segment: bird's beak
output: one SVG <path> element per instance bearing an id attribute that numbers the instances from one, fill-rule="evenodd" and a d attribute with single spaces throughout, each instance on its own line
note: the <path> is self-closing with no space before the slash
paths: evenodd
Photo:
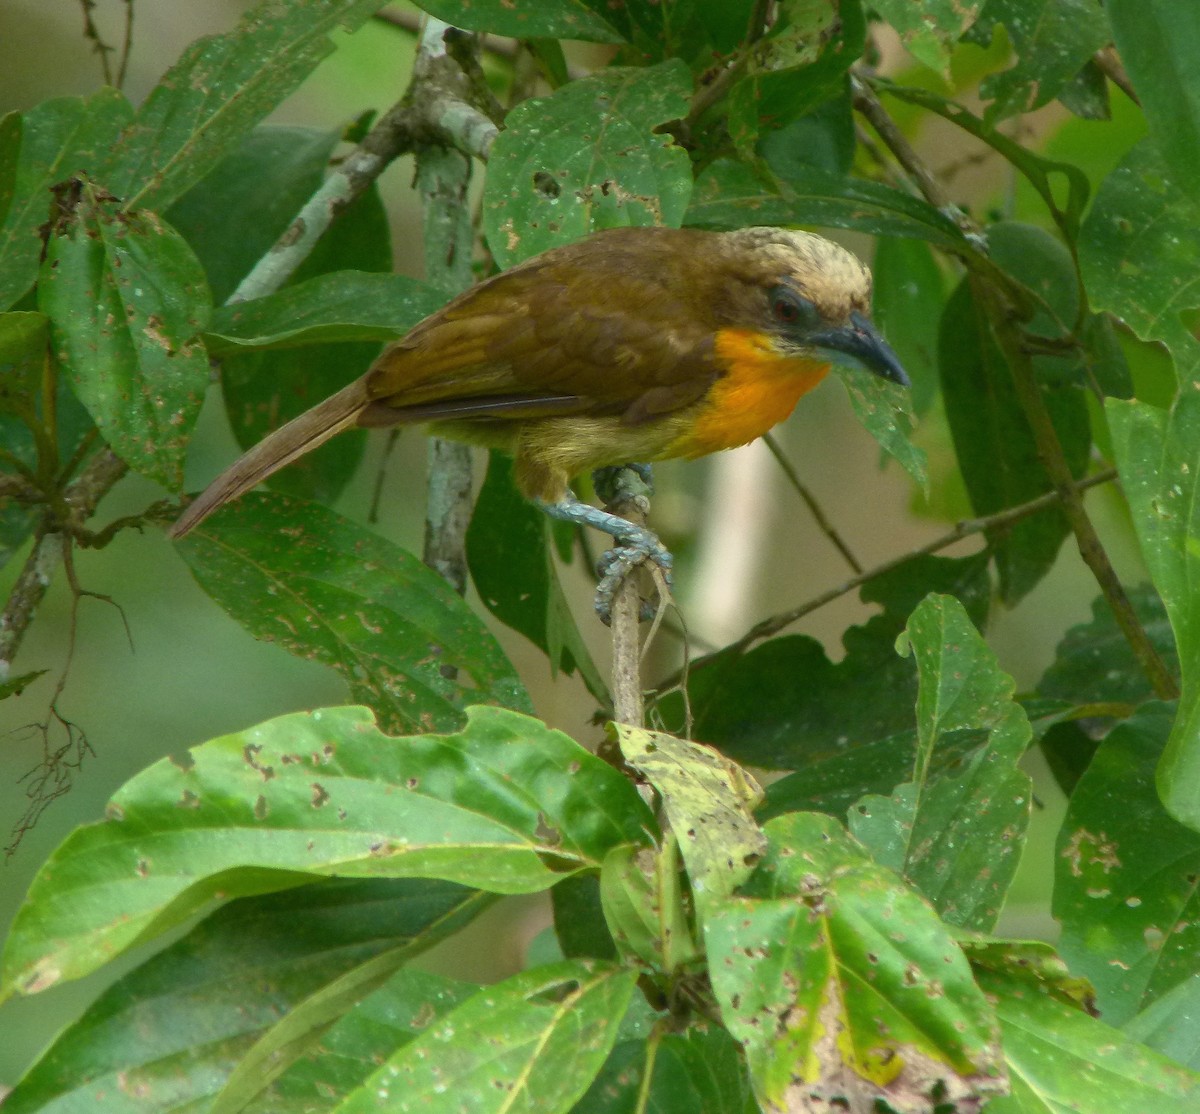
<path id="1" fill-rule="evenodd" d="M 849 324 L 810 335 L 805 338 L 806 343 L 815 347 L 827 350 L 832 354 L 852 357 L 876 375 L 907 387 L 911 385 L 898 357 L 866 317 L 855 310 L 850 315 Z"/>

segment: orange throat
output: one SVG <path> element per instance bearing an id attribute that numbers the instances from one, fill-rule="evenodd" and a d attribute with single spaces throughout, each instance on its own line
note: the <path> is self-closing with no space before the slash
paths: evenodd
<path id="1" fill-rule="evenodd" d="M 831 367 L 828 363 L 780 354 L 768 335 L 748 330 L 727 329 L 716 333 L 715 352 L 720 362 L 727 370 L 706 396 L 689 431 L 675 443 L 673 455 L 695 457 L 745 444 L 758 438 L 789 416 L 800 398 L 823 380 Z"/>

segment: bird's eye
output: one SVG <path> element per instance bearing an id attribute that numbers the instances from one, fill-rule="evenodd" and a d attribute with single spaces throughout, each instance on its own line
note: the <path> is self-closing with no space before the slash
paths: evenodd
<path id="1" fill-rule="evenodd" d="M 813 303 L 788 287 L 779 286 L 773 289 L 770 294 L 771 313 L 776 322 L 786 326 L 815 325 L 819 316 Z"/>

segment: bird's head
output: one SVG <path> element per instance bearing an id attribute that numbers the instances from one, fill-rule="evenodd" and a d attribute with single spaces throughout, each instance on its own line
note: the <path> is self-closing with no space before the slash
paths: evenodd
<path id="1" fill-rule="evenodd" d="M 770 227 L 750 227 L 723 235 L 725 259 L 737 293 L 722 309 L 730 324 L 749 325 L 770 336 L 781 355 L 844 361 L 848 357 L 879 376 L 905 386 L 911 385 L 898 357 L 870 322 L 871 271 L 853 254 L 834 242 L 808 232 Z"/>

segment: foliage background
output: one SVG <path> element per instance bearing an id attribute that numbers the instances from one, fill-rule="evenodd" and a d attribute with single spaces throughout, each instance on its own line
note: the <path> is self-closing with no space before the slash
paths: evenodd
<path id="1" fill-rule="evenodd" d="M 98 601 L 84 601 L 79 643 L 64 706 L 85 723 L 96 754 L 71 796 L 48 814 L 6 870 L 0 895 L 0 921 L 8 916 L 36 867 L 78 820 L 95 817 L 112 790 L 158 755 L 303 705 L 341 702 L 343 689 L 325 670 L 254 641 L 210 604 L 161 537 L 126 535 L 107 550 L 79 561 L 85 587 L 113 595 L 127 611 L 137 651 L 131 659 L 119 618 Z M 763 459 L 761 446 L 732 459 L 661 470 L 656 516 L 670 531 L 699 537 L 682 597 L 698 633 L 733 634 L 798 597 L 790 554 L 804 553 L 802 597 L 843 578 L 846 572 Z M 967 513 L 960 496 L 943 486 L 937 520 L 907 508 L 909 486 L 894 468 L 878 473 L 876 448 L 853 420 L 839 392 L 829 387 L 803 405 L 785 436 L 798 467 L 867 565 L 942 533 L 945 520 Z M 52 6 L 4 0 L 0 30 L 0 110 L 28 107 L 49 95 L 88 91 L 95 87 L 96 67 L 78 33 L 78 8 L 63 1 Z M 406 39 L 386 28 L 369 26 L 347 40 L 278 118 L 339 126 L 369 105 L 386 105 L 401 91 L 409 70 Z M 1088 617 L 1094 587 L 1068 542 L 1053 573 L 1011 613 L 999 612 L 988 636 L 1004 667 L 1024 689 L 1040 676 L 1062 631 Z M 747 478 L 765 475 L 770 494 L 763 504 L 764 534 L 779 541 L 757 555 L 753 593 L 732 605 L 736 620 L 704 614 L 706 562 L 721 531 L 709 522 L 738 503 Z M 245 4 L 205 2 L 167 13 L 148 5 L 138 10 L 136 64 L 128 90 L 135 103 L 187 42 L 200 33 L 229 28 Z M 1054 106 L 1026 117 L 1022 125 L 1046 136 L 1046 151 L 1070 151 L 1098 181 L 1138 137 L 1136 118 L 1114 100 L 1118 115 L 1101 143 L 1074 123 Z M 7 1003 L 0 1011 L 0 1027 L 21 1037 L 0 1051 L 0 1079 L 15 1077 L 21 1064 L 97 985 L 91 978 L 51 995 Z M 6 744 L 0 751 L 0 820 L 23 804 L 15 778 L 33 763 L 33 752 L 20 729 L 39 689 L 31 688 L 27 697 L 4 705 Z M 955 194 L 1017 218 L 1033 213 L 1033 200 L 991 161 L 984 160 Z M 584 739 L 591 704 L 574 681 L 550 683 L 531 682 L 540 716 Z M 1123 580 L 1141 580 L 1140 561 L 1117 501 L 1099 492 L 1089 499 Z M 384 178 L 394 204 L 394 244 L 398 270 L 418 273 L 415 221 L 404 209 L 410 165 L 405 159 Z M 189 486 L 197 486 L 235 453 L 221 417 L 209 410 L 189 459 Z M 48 599 L 23 655 L 28 661 L 60 655 L 70 602 L 61 582 Z M 412 548 L 420 543 L 420 484 L 391 483 L 383 531 Z M 870 611 L 846 598 L 801 624 L 837 657 L 842 629 Z M 1025 881 L 1016 893 L 1034 903 L 1048 892 L 1049 847 L 1033 842 L 1026 852 Z M 139 509 L 152 497 L 150 484 L 131 477 L 104 506 L 105 516 Z M 921 140 L 933 164 L 955 158 L 954 140 L 935 126 Z M 544 662 L 514 637 L 500 633 L 525 677 L 545 671 Z M 372 468 L 366 467 L 340 505 L 355 513 L 369 501 Z M 419 438 L 408 438 L 395 472 L 416 477 L 424 465 Z M 1039 780 L 1046 830 L 1055 830 L 1062 797 L 1045 778 Z M 943 432 L 932 421 L 922 435 L 935 458 Z M 99 4 L 96 18 L 116 22 L 119 4 Z M 598 657 L 607 651 L 603 632 L 590 631 Z M 587 585 L 577 582 L 576 604 L 586 609 Z M 254 677 L 253 685 L 230 684 L 230 677 Z M 848 238 L 858 250 L 869 250 L 869 240 Z"/>

